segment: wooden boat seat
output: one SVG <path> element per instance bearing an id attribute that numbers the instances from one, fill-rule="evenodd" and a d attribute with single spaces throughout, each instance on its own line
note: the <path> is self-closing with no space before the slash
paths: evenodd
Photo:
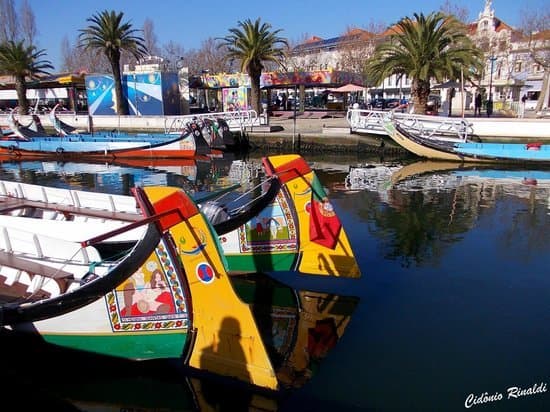
<path id="1" fill-rule="evenodd" d="M 0 287 L 3 291 L 4 300 L 8 295 L 13 299 L 38 300 L 56 296 L 68 290 L 71 284 L 76 283 L 74 277 L 73 273 L 34 261 L 20 258 L 10 253 L 4 251 L 0 251 L 0 270 L 2 280 L 0 283 Z"/>
<path id="2" fill-rule="evenodd" d="M 80 264 L 88 265 L 91 262 L 99 262 L 102 260 L 98 251 L 92 246 L 82 247 L 79 242 L 68 241 L 34 233 L 34 232 L 6 226 L 0 226 L 0 249 L 8 253 L 12 253 L 20 257 L 42 259 L 54 262 Z"/>
<path id="3" fill-rule="evenodd" d="M 71 221 L 63 220 L 58 220 L 53 217 L 49 220 L 47 215 L 43 218 L 30 218 L 18 216 L 4 215 L 0 214 L 0 227 L 12 227 L 20 230 L 29 231 L 39 235 L 47 236 L 53 233 L 63 234 L 62 239 L 73 242 L 80 242 L 114 230 L 122 228 L 130 223 L 122 221 L 108 220 L 100 222 L 96 220 L 98 224 L 90 224 L 89 221 L 80 221 L 76 219 Z M 134 229 L 128 230 L 105 240 L 107 242 L 128 242 L 135 241 L 141 237 L 146 228 L 145 226 L 140 226 Z"/>
<path id="4" fill-rule="evenodd" d="M 5 197 L 0 194 L 0 213 L 4 214 L 19 211 L 14 215 L 24 216 L 33 215 L 29 210 L 41 209 L 61 213 L 65 216 L 65 220 L 73 220 L 75 216 L 84 216 L 105 219 L 112 219 L 132 222 L 140 220 L 141 216 L 135 212 L 134 213 L 114 211 L 96 209 L 88 207 L 80 207 L 69 205 L 32 200 L 21 198 Z"/>
<path id="5" fill-rule="evenodd" d="M 24 208 L 37 208 L 45 210 L 64 213 L 66 215 L 84 215 L 107 219 L 115 219 L 129 221 L 136 221 L 141 217 L 134 198 L 130 196 L 71 190 L 16 182 L 0 181 L 0 213 L 10 212 Z"/>
<path id="6" fill-rule="evenodd" d="M 68 279 L 73 279 L 74 277 L 73 273 L 65 271 L 62 269 L 54 267 L 34 261 L 17 257 L 16 255 L 0 250 L 0 265 L 5 266 L 24 271 L 30 274 L 38 274 L 55 279 L 65 278 Z"/>
<path id="7" fill-rule="evenodd" d="M 90 270 L 91 265 L 97 268 L 96 264 L 100 263 L 102 259 L 97 249 L 91 246 L 82 247 L 79 242 L 73 242 L 62 239 L 58 239 L 13 227 L 0 226 L 0 272 L 6 279 L 4 283 L 15 287 L 19 283 L 27 286 L 27 292 L 23 298 L 31 296 L 35 299 L 39 297 L 57 295 L 66 291 L 70 288 L 78 287 L 81 280 Z M 107 269 L 103 266 L 97 270 L 99 275 Z"/>

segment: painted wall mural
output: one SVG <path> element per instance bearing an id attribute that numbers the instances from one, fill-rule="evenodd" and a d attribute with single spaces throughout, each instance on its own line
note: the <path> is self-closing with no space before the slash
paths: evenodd
<path id="1" fill-rule="evenodd" d="M 126 74 L 122 75 L 123 94 L 128 101 L 129 115 L 178 115 L 180 111 L 180 97 L 177 73 L 166 73 L 158 71 Z M 90 115 L 116 115 L 116 97 L 114 91 L 114 82 L 111 75 L 99 75 L 95 74 L 86 76 L 86 88 Z"/>
<path id="2" fill-rule="evenodd" d="M 247 99 L 247 87 L 238 87 L 236 88 L 225 88 L 222 90 L 223 108 L 224 111 L 231 111 L 246 110 L 248 106 Z"/>
<path id="3" fill-rule="evenodd" d="M 114 89 L 114 81 L 111 75 L 97 74 L 85 76 L 86 90 L 87 94 L 89 113 L 91 115 L 115 115 L 116 111 L 115 109 L 116 105 Z"/>

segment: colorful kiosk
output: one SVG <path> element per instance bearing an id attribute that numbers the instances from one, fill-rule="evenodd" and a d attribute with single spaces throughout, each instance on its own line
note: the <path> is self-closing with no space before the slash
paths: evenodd
<path id="1" fill-rule="evenodd" d="M 363 86 L 363 80 L 360 75 L 348 72 L 332 70 L 323 70 L 319 71 L 271 72 L 262 73 L 260 84 L 262 91 L 262 100 L 270 106 L 275 102 L 273 94 L 298 97 L 300 103 L 297 109 L 302 112 L 305 108 L 306 96 L 320 96 L 327 93 L 328 89 L 342 86 L 348 84 Z M 241 109 L 245 110 L 250 108 L 249 94 L 250 80 L 248 74 L 238 73 L 226 73 L 212 74 L 206 73 L 194 78 L 190 83 L 190 89 L 196 89 L 199 94 L 204 93 L 202 97 L 207 103 L 207 107 L 217 107 L 225 111 L 237 110 Z M 325 109 L 331 109 L 330 105 L 325 102 Z"/>

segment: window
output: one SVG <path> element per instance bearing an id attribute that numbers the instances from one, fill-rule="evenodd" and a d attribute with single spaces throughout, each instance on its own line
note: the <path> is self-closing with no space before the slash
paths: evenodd
<path id="1" fill-rule="evenodd" d="M 514 71 L 517 73 L 522 71 L 522 63 L 524 63 L 520 60 L 519 60 L 515 62 L 514 67 Z"/>
<path id="2" fill-rule="evenodd" d="M 540 93 L 540 91 L 528 91 L 527 94 L 527 99 L 530 100 L 538 100 Z"/>

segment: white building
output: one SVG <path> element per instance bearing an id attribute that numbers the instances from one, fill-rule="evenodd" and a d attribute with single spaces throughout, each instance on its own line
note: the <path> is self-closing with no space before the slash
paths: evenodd
<path id="1" fill-rule="evenodd" d="M 473 103 L 473 95 L 480 89 L 486 98 L 494 100 L 494 109 L 516 111 L 522 95 L 528 96 L 527 110 L 534 108 L 538 97 L 542 93 L 544 69 L 541 65 L 534 62 L 529 51 L 529 39 L 518 30 L 496 17 L 491 0 L 485 0 L 484 9 L 478 14 L 478 19 L 468 25 L 468 33 L 474 42 L 485 54 L 487 63 L 481 81 L 476 85 L 465 85 L 465 95 L 461 96 L 460 90 L 455 90 L 456 94 L 453 100 L 453 112 L 461 110 L 460 101 L 468 110 Z M 342 36 L 324 40 L 318 37 L 313 37 L 293 49 L 290 64 L 299 70 L 324 70 L 330 68 L 360 73 L 362 65 L 372 54 L 377 43 L 384 41 L 392 31 L 392 26 L 382 33 L 376 34 L 355 28 Z M 382 84 L 369 88 L 369 97 L 399 98 L 403 96 L 410 97 L 410 80 L 405 77 L 397 81 L 397 75 L 385 79 Z M 538 33 L 538 49 L 544 49 L 547 57 L 550 50 L 550 31 Z M 449 89 L 438 89 L 434 83 L 432 87 L 434 94 L 440 94 L 442 104 L 445 105 Z M 550 92 L 546 92 L 544 106 L 549 107 Z"/>

